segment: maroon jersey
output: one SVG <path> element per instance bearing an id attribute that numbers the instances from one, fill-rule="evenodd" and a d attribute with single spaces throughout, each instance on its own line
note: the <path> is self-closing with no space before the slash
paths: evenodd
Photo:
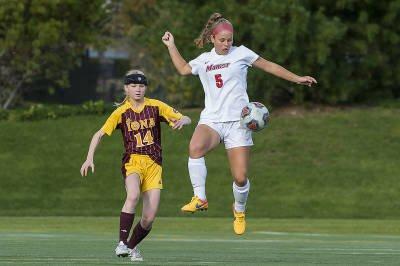
<path id="1" fill-rule="evenodd" d="M 123 158 L 123 165 L 128 162 L 131 154 L 136 154 L 147 155 L 155 162 L 160 165 L 162 165 L 161 131 L 160 122 L 166 122 L 173 126 L 172 120 L 177 120 L 181 118 L 182 114 L 166 104 L 157 100 L 145 98 L 144 105 L 139 109 L 134 109 L 130 102 L 126 101 L 113 112 L 107 120 L 102 129 L 107 135 L 111 135 L 113 131 L 117 128 L 121 130 L 123 138 L 125 150 Z"/>

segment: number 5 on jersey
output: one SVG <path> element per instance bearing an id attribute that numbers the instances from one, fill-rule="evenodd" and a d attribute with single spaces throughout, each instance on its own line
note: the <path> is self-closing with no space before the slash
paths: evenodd
<path id="1" fill-rule="evenodd" d="M 223 83 L 222 76 L 221 74 L 217 74 L 213 77 L 215 77 L 215 80 L 217 88 L 221 88 L 223 87 Z"/>

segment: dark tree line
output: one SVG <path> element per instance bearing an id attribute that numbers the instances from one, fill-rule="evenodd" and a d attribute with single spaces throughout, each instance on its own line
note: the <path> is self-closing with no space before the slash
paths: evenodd
<path id="1" fill-rule="evenodd" d="M 211 13 L 218 12 L 230 19 L 235 28 L 234 43 L 245 45 L 265 58 L 275 62 L 301 75 L 314 75 L 320 84 L 313 88 L 307 88 L 286 82 L 257 70 L 249 70 L 249 94 L 251 99 L 276 104 L 313 102 L 333 104 L 367 102 L 382 99 L 400 98 L 400 1 L 346 0 L 271 0 L 265 1 L 247 0 L 201 1 L 170 0 L 166 1 L 144 0 L 127 0 L 115 1 L 34 0 L 14 1 L 0 0 L 0 99 L 3 107 L 10 103 L 12 94 L 29 88 L 29 83 L 35 80 L 48 82 L 49 88 L 68 87 L 68 72 L 79 64 L 79 57 L 89 45 L 107 44 L 105 39 L 123 42 L 130 50 L 132 65 L 140 64 L 152 81 L 150 90 L 164 90 L 170 102 L 184 106 L 202 106 L 203 95 L 200 82 L 194 77 L 182 77 L 177 74 L 160 39 L 166 29 L 174 33 L 177 46 L 188 61 L 211 47 L 206 47 L 202 50 L 195 48 L 193 41 L 197 36 Z"/>
<path id="2" fill-rule="evenodd" d="M 169 1 L 124 1 L 119 23 L 122 23 L 120 28 L 132 43 L 139 44 L 145 55 L 146 68 L 169 93 L 171 99 L 189 105 L 202 103 L 201 84 L 194 78 L 182 78 L 177 75 L 160 40 L 161 36 L 166 29 L 174 33 L 177 45 L 187 60 L 194 58 L 202 51 L 195 48 L 193 40 L 200 32 L 209 15 L 214 12 L 219 12 L 232 21 L 236 30 L 234 42 L 239 45 L 244 44 L 266 58 L 302 75 L 309 74 L 315 76 L 319 82 L 318 86 L 311 89 L 291 84 L 256 70 L 249 70 L 249 93 L 251 98 L 277 104 L 311 102 L 335 104 L 345 103 L 366 102 L 378 99 L 395 98 L 400 97 L 400 16 L 400 1 L 346 0 L 329 0 L 325 1 L 311 0 L 278 0 L 258 1 L 254 0 L 240 1 L 188 1 L 173 0 Z"/>

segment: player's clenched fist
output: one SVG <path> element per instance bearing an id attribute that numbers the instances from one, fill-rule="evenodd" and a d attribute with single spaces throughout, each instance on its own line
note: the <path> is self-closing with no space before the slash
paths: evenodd
<path id="1" fill-rule="evenodd" d="M 166 31 L 162 38 L 163 43 L 167 46 L 169 47 L 170 46 L 174 44 L 174 38 L 173 36 L 170 32 Z"/>

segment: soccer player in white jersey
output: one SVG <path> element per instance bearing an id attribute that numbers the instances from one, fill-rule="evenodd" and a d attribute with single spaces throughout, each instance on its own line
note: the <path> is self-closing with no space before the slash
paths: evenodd
<path id="1" fill-rule="evenodd" d="M 196 58 L 188 62 L 181 56 L 175 44 L 173 35 L 169 32 L 165 32 L 162 41 L 167 47 L 173 63 L 180 75 L 199 75 L 205 94 L 205 107 L 201 114 L 199 122 L 190 141 L 188 167 L 194 194 L 191 202 L 182 207 L 182 212 L 194 212 L 208 208 L 205 190 L 205 186 L 207 171 L 204 158 L 206 154 L 217 146 L 220 142 L 224 142 L 234 181 L 233 186 L 234 203 L 233 208 L 234 220 L 233 224 L 234 232 L 239 235 L 245 233 L 245 208 L 250 188 L 250 182 L 247 176 L 250 148 L 253 144 L 251 132 L 240 127 L 239 123 L 241 110 L 249 101 L 247 93 L 247 71 L 249 66 L 254 66 L 266 72 L 295 83 L 309 86 L 318 82 L 311 76 L 299 76 L 272 62 L 266 60 L 244 46 L 233 46 L 233 25 L 219 13 L 214 13 L 210 17 L 200 35 L 195 41 L 197 47 L 201 48 L 204 44 L 212 43 L 214 47 L 210 52 L 203 53 Z"/>

